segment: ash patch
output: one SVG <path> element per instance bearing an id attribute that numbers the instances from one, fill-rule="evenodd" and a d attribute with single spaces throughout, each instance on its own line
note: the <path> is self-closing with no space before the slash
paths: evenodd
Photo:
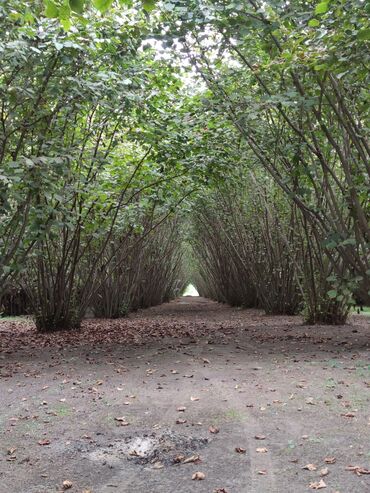
<path id="1" fill-rule="evenodd" d="M 190 458 L 192 461 L 196 461 L 196 452 L 207 446 L 210 441 L 208 438 L 202 438 L 175 434 L 170 432 L 160 434 L 153 432 L 139 435 L 132 434 L 115 441 L 107 446 L 91 452 L 88 455 L 89 459 L 113 466 L 117 465 L 124 459 L 131 461 L 136 464 L 143 465 L 151 464 L 167 466 L 183 462 Z"/>

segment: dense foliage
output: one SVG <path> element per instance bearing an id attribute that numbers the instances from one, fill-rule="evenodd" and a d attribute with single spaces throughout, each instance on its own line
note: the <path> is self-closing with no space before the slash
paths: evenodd
<path id="1" fill-rule="evenodd" d="M 227 2 L 220 0 L 113 1 L 47 0 L 39 3 L 10 1 L 0 7 L 0 88 L 2 104 L 0 111 L 0 294 L 6 300 L 16 292 L 26 300 L 40 330 L 78 327 L 88 308 L 98 316 L 115 317 L 124 315 L 129 310 L 162 302 L 180 293 L 189 274 L 202 294 L 231 304 L 262 307 L 269 313 L 293 314 L 303 312 L 308 323 L 343 323 L 352 303 L 368 301 L 370 270 L 370 150 L 368 140 L 369 92 L 369 8 L 361 0 L 269 2 L 254 0 Z M 193 248 L 191 268 L 182 266 L 185 238 Z"/>

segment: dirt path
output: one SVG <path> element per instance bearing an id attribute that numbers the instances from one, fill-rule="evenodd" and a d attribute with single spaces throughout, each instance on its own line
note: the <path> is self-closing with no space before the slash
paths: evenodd
<path id="1" fill-rule="evenodd" d="M 345 327 L 302 327 L 299 317 L 269 317 L 256 310 L 238 310 L 198 298 L 183 298 L 178 301 L 140 312 L 127 319 L 115 321 L 87 320 L 79 334 L 37 335 L 30 323 L 0 322 L 0 394 L 1 398 L 0 437 L 0 493 L 47 493 L 63 491 L 63 480 L 72 482 L 71 492 L 112 493 L 277 493 L 314 491 L 313 487 L 326 484 L 325 492 L 361 493 L 370 491 L 370 475 L 364 473 L 370 468 L 370 373 L 369 318 L 357 316 Z M 192 475 L 199 471 L 205 474 L 205 480 L 192 480 Z M 348 470 L 347 466 L 358 466 L 357 472 Z M 312 471 L 302 468 L 310 463 Z"/>

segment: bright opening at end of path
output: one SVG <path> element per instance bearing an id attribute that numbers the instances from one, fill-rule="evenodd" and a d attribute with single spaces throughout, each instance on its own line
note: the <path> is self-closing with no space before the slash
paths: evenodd
<path id="1" fill-rule="evenodd" d="M 186 287 L 186 288 L 183 294 L 183 296 L 199 296 L 199 294 L 194 285 L 190 284 Z"/>

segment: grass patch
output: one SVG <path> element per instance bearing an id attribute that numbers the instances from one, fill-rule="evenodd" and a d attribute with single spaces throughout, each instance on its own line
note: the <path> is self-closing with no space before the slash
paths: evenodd
<path id="1" fill-rule="evenodd" d="M 22 316 L 1 316 L 0 314 L 0 323 L 3 322 L 22 322 L 29 321 L 31 320 L 31 316 L 24 315 Z"/>
<path id="2" fill-rule="evenodd" d="M 55 409 L 55 413 L 60 417 L 65 417 L 70 415 L 71 413 L 71 409 L 67 406 L 59 406 Z"/>
<path id="3" fill-rule="evenodd" d="M 370 306 L 363 306 L 360 310 L 358 307 L 354 307 L 352 310 L 352 313 L 354 313 L 366 316 L 370 316 Z"/>

